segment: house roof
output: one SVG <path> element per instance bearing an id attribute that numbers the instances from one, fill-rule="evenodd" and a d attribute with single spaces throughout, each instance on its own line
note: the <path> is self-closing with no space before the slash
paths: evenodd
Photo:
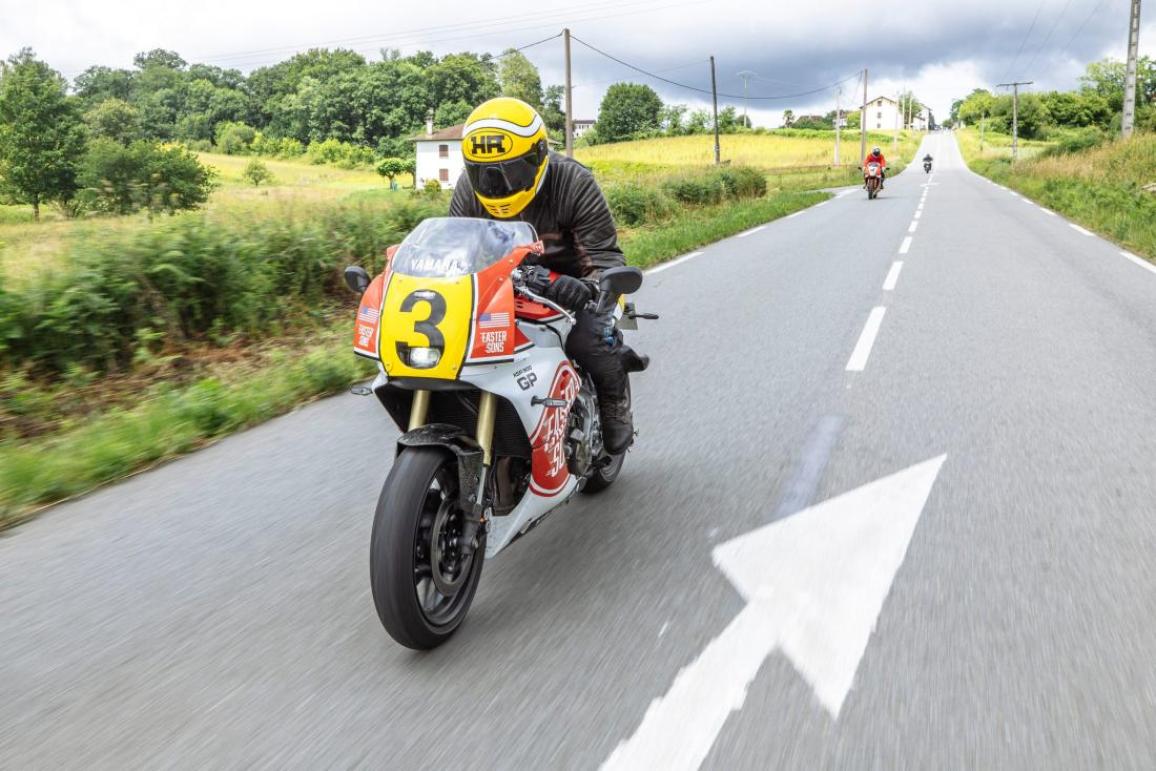
<path id="1" fill-rule="evenodd" d="M 421 134 L 411 137 L 411 141 L 434 141 L 457 140 L 461 139 L 465 123 L 442 129 L 426 134 Z"/>
<path id="2" fill-rule="evenodd" d="M 874 103 L 880 100 L 883 100 L 895 104 L 897 103 L 895 99 L 880 95 L 873 98 L 868 101 L 868 104 Z"/>

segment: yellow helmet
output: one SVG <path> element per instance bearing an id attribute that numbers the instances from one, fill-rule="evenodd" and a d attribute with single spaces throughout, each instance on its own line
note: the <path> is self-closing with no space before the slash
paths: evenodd
<path id="1" fill-rule="evenodd" d="M 549 156 L 546 128 L 539 114 L 528 104 L 513 97 L 498 97 L 481 104 L 470 114 L 463 129 L 462 148 L 466 171 L 474 192 L 479 201 L 493 217 L 504 219 L 515 217 L 529 205 L 543 184 Z"/>

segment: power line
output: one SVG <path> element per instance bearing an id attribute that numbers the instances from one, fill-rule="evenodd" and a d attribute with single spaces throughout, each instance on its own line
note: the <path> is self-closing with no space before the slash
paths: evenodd
<path id="1" fill-rule="evenodd" d="M 712 90 L 700 88 L 692 85 L 675 81 L 644 69 L 606 52 L 575 36 L 571 38 L 587 48 L 619 64 L 649 77 L 674 86 L 709 95 L 713 94 Z M 788 99 L 811 95 L 829 90 L 859 76 L 857 73 L 831 84 L 807 91 L 793 94 L 745 97 L 741 95 L 719 92 L 717 95 L 731 99 L 755 101 L 767 101 Z"/>
<path id="2" fill-rule="evenodd" d="M 1081 34 L 1088 23 L 1099 11 L 1105 0 L 1099 0 L 1090 12 L 1079 26 L 1076 31 L 1062 49 L 1066 52 Z"/>
<path id="3" fill-rule="evenodd" d="M 1015 67 L 1035 27 L 1046 0 L 1041 0 L 1028 31 L 1027 34 L 1021 43 L 1016 55 L 1009 69 L 1009 75 L 1005 80 L 1010 79 L 1010 76 L 1014 74 Z"/>
<path id="4" fill-rule="evenodd" d="M 1066 0 L 1065 4 L 1063 8 L 1053 24 L 1043 42 L 1039 47 L 1026 68 L 1028 72 L 1032 72 L 1032 67 L 1052 37 L 1062 20 L 1071 4 L 1071 0 Z"/>

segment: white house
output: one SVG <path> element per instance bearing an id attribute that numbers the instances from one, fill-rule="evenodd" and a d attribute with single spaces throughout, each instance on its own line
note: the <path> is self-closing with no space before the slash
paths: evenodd
<path id="1" fill-rule="evenodd" d="M 576 140 L 584 134 L 588 132 L 594 126 L 596 121 L 592 119 L 575 119 L 572 121 L 573 133 L 573 138 Z"/>
<path id="2" fill-rule="evenodd" d="M 880 96 L 869 101 L 865 112 L 867 121 L 866 125 L 869 130 L 893 130 L 904 127 L 903 117 L 901 113 L 902 105 L 895 100 L 884 96 Z M 927 113 L 921 110 L 918 114 L 911 116 L 909 128 L 916 131 L 926 131 L 928 127 Z"/>
<path id="3" fill-rule="evenodd" d="M 431 123 L 427 123 L 426 134 L 414 137 L 416 156 L 415 187 L 420 188 L 429 180 L 437 180 L 444 189 L 451 189 L 456 183 L 464 168 L 464 163 L 461 147 L 462 132 L 464 124 L 434 131 Z"/>
<path id="4" fill-rule="evenodd" d="M 880 96 L 868 102 L 865 112 L 867 130 L 894 130 L 901 125 L 899 121 L 899 109 L 897 101 L 884 96 Z"/>

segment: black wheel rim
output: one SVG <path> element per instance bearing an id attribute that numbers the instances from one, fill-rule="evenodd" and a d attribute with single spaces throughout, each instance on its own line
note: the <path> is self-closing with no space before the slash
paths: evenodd
<path id="1" fill-rule="evenodd" d="M 418 527 L 415 533 L 414 554 L 414 589 L 418 605 L 427 622 L 432 626 L 444 626 L 454 621 L 466 605 L 469 585 L 473 578 L 475 554 L 463 557 L 461 535 L 465 524 L 465 513 L 460 509 L 456 475 L 450 465 L 442 465 L 434 475 L 427 490 Z"/>

